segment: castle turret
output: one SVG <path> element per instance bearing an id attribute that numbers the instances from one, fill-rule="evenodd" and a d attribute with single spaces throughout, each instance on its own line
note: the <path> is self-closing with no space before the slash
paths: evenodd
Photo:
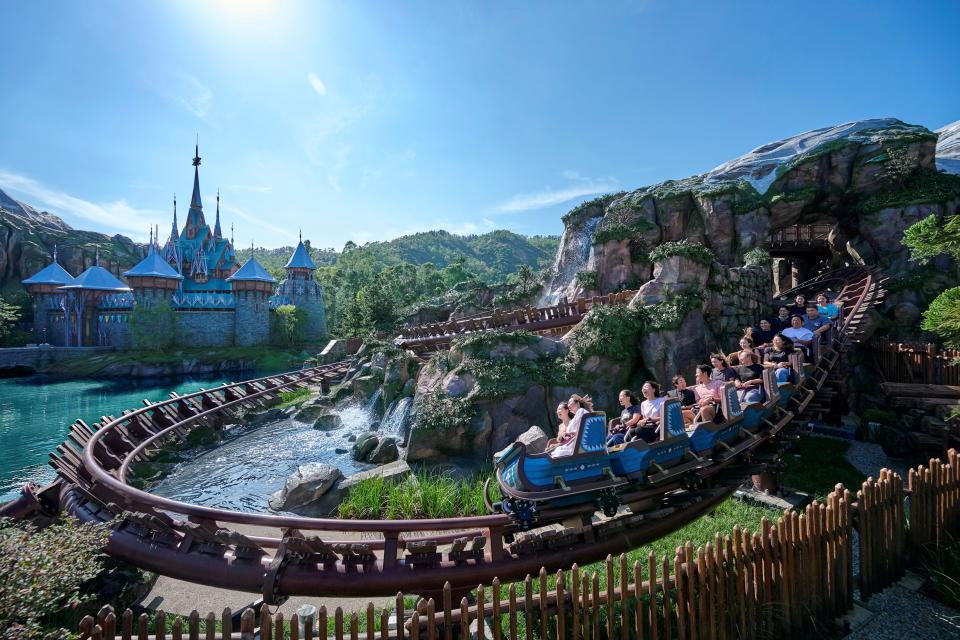
<path id="1" fill-rule="evenodd" d="M 49 323 L 52 307 L 62 308 L 63 292 L 59 291 L 59 287 L 72 283 L 74 279 L 58 262 L 57 249 L 55 245 L 53 256 L 53 262 L 43 269 L 29 278 L 21 281 L 25 288 L 33 297 L 34 321 L 34 333 L 37 343 L 49 342 L 59 346 L 64 346 L 64 336 L 59 332 L 53 332 Z"/>
<path id="2" fill-rule="evenodd" d="M 235 302 L 235 344 L 239 346 L 266 344 L 270 336 L 270 324 L 269 301 L 276 281 L 256 259 L 253 255 L 253 248 L 251 245 L 251 258 L 226 280 L 231 284 Z"/>
<path id="3" fill-rule="evenodd" d="M 292 304 L 306 312 L 307 318 L 305 338 L 310 341 L 321 341 L 327 338 L 323 287 L 314 278 L 316 266 L 301 238 L 298 245 L 285 266 L 287 277 L 280 285 L 277 292 L 278 297 L 285 303 Z"/>
<path id="4" fill-rule="evenodd" d="M 99 265 L 99 251 L 94 264 L 68 283 L 58 288 L 66 295 L 65 306 L 65 343 L 69 346 L 90 346 L 100 344 L 100 334 L 95 311 L 100 297 L 128 292 L 130 288 L 106 269 Z"/>
<path id="5" fill-rule="evenodd" d="M 139 263 L 123 274 L 134 293 L 137 303 L 149 306 L 158 301 L 169 301 L 174 292 L 178 289 L 183 278 L 157 251 L 155 246 L 151 244 L 147 256 Z"/>

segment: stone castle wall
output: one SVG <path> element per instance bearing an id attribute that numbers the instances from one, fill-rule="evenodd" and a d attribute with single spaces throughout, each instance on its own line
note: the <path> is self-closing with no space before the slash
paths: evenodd
<path id="1" fill-rule="evenodd" d="M 176 343 L 181 346 L 202 347 L 220 347 L 233 346 L 235 339 L 236 313 L 232 310 L 176 310 Z"/>
<path id="2" fill-rule="evenodd" d="M 253 291 L 239 291 L 234 294 L 236 298 L 236 314 L 234 343 L 238 346 L 250 346 L 266 344 L 270 341 L 271 318 L 267 295 L 261 292 Z"/>

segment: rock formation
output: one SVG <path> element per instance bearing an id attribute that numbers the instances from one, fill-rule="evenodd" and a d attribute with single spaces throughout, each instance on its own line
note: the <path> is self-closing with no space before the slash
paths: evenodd
<path id="1" fill-rule="evenodd" d="M 55 244 L 58 248 L 59 263 L 71 274 L 76 275 L 93 264 L 99 249 L 101 265 L 118 275 L 141 260 L 145 254 L 145 246 L 139 245 L 123 235 L 109 236 L 94 232 L 75 230 L 57 216 L 50 213 L 40 212 L 28 205 L 17 201 L 0 190 L 0 289 L 7 291 L 20 291 L 20 281 L 32 275 L 49 263 Z"/>

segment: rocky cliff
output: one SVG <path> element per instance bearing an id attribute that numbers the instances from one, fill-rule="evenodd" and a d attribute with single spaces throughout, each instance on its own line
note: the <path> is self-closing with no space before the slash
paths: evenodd
<path id="1" fill-rule="evenodd" d="M 765 245 L 770 231 L 796 224 L 823 223 L 831 226 L 829 261 L 835 265 L 853 262 L 879 266 L 893 279 L 885 311 L 891 321 L 916 319 L 914 313 L 892 313 L 902 303 L 918 309 L 957 276 L 954 267 L 937 263 L 919 275 L 900 242 L 904 228 L 927 216 L 953 214 L 960 208 L 960 176 L 945 172 L 960 168 L 960 122 L 935 132 L 894 119 L 873 119 L 810 131 L 764 145 L 703 174 L 601 198 L 576 208 L 564 217 L 565 230 L 544 299 L 639 287 L 654 276 L 649 252 L 661 243 L 687 240 L 709 247 L 721 265 L 740 266 L 747 251 Z"/>
<path id="2" fill-rule="evenodd" d="M 136 264 L 143 256 L 144 247 L 121 235 L 110 236 L 94 232 L 75 230 L 54 214 L 38 211 L 29 205 L 16 201 L 0 190 L 0 291 L 12 297 L 23 291 L 19 282 L 50 263 L 54 245 L 58 246 L 60 264 L 74 276 L 93 264 L 98 249 L 100 253 L 101 265 L 118 274 Z"/>
<path id="3" fill-rule="evenodd" d="M 759 147 L 704 174 L 598 198 L 577 207 L 564 217 L 565 232 L 542 301 L 636 288 L 638 293 L 627 307 L 596 307 L 561 341 L 525 335 L 482 334 L 458 339 L 449 351 L 436 354 L 418 376 L 409 452 L 410 459 L 429 460 L 448 455 L 488 456 L 534 423 L 553 433 L 553 404 L 574 390 L 592 394 L 599 409 L 615 413 L 617 391 L 623 387 L 637 389 L 648 376 L 666 385 L 677 371 L 692 379 L 692 370 L 712 349 L 731 350 L 742 330 L 768 312 L 774 280 L 767 248 L 771 231 L 797 224 L 823 223 L 831 229 L 820 267 L 864 263 L 881 268 L 890 277 L 884 317 L 875 318 L 872 326 L 891 333 L 917 330 L 919 313 L 933 295 L 957 282 L 957 266 L 941 262 L 922 269 L 911 263 L 901 240 L 905 228 L 925 217 L 960 213 L 960 176 L 942 171 L 957 154 L 958 125 L 950 125 L 937 133 L 893 119 L 865 120 L 812 131 Z"/>

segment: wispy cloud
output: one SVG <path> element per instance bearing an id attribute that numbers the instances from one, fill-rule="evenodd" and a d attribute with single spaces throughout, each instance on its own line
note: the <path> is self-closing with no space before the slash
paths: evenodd
<path id="1" fill-rule="evenodd" d="M 549 186 L 540 191 L 515 195 L 497 206 L 496 211 L 507 213 L 540 209 L 564 203 L 581 197 L 614 191 L 619 188 L 617 180 L 611 177 L 597 178 L 586 177 L 575 171 L 568 170 L 561 173 L 568 182 L 565 186 L 555 188 Z"/>
<path id="2" fill-rule="evenodd" d="M 87 221 L 108 232 L 124 232 L 137 239 L 146 239 L 147 229 L 155 224 L 169 224 L 169 213 L 159 210 L 135 207 L 123 199 L 106 202 L 94 202 L 68 194 L 46 186 L 32 178 L 0 169 L 0 188 L 14 193 L 27 203 L 37 208 L 65 217 L 74 225 Z"/>
<path id="3" fill-rule="evenodd" d="M 157 89 L 158 93 L 169 102 L 183 109 L 197 118 L 205 118 L 212 110 L 214 99 L 214 95 L 211 89 L 195 76 L 188 74 L 174 74 L 161 81 Z"/>
<path id="4" fill-rule="evenodd" d="M 287 228 L 272 224 L 264 220 L 264 216 L 256 216 L 232 205 L 222 205 L 221 206 L 222 213 L 230 215 L 234 215 L 254 225 L 274 232 L 285 237 L 292 239 L 298 237 L 294 232 Z M 245 246 L 242 233 L 237 238 L 237 242 L 240 247 Z"/>
<path id="5" fill-rule="evenodd" d="M 307 76 L 308 81 L 310 85 L 314 92 L 321 96 L 325 96 L 327 92 L 327 88 L 321 79 L 313 72 L 309 72 Z"/>

